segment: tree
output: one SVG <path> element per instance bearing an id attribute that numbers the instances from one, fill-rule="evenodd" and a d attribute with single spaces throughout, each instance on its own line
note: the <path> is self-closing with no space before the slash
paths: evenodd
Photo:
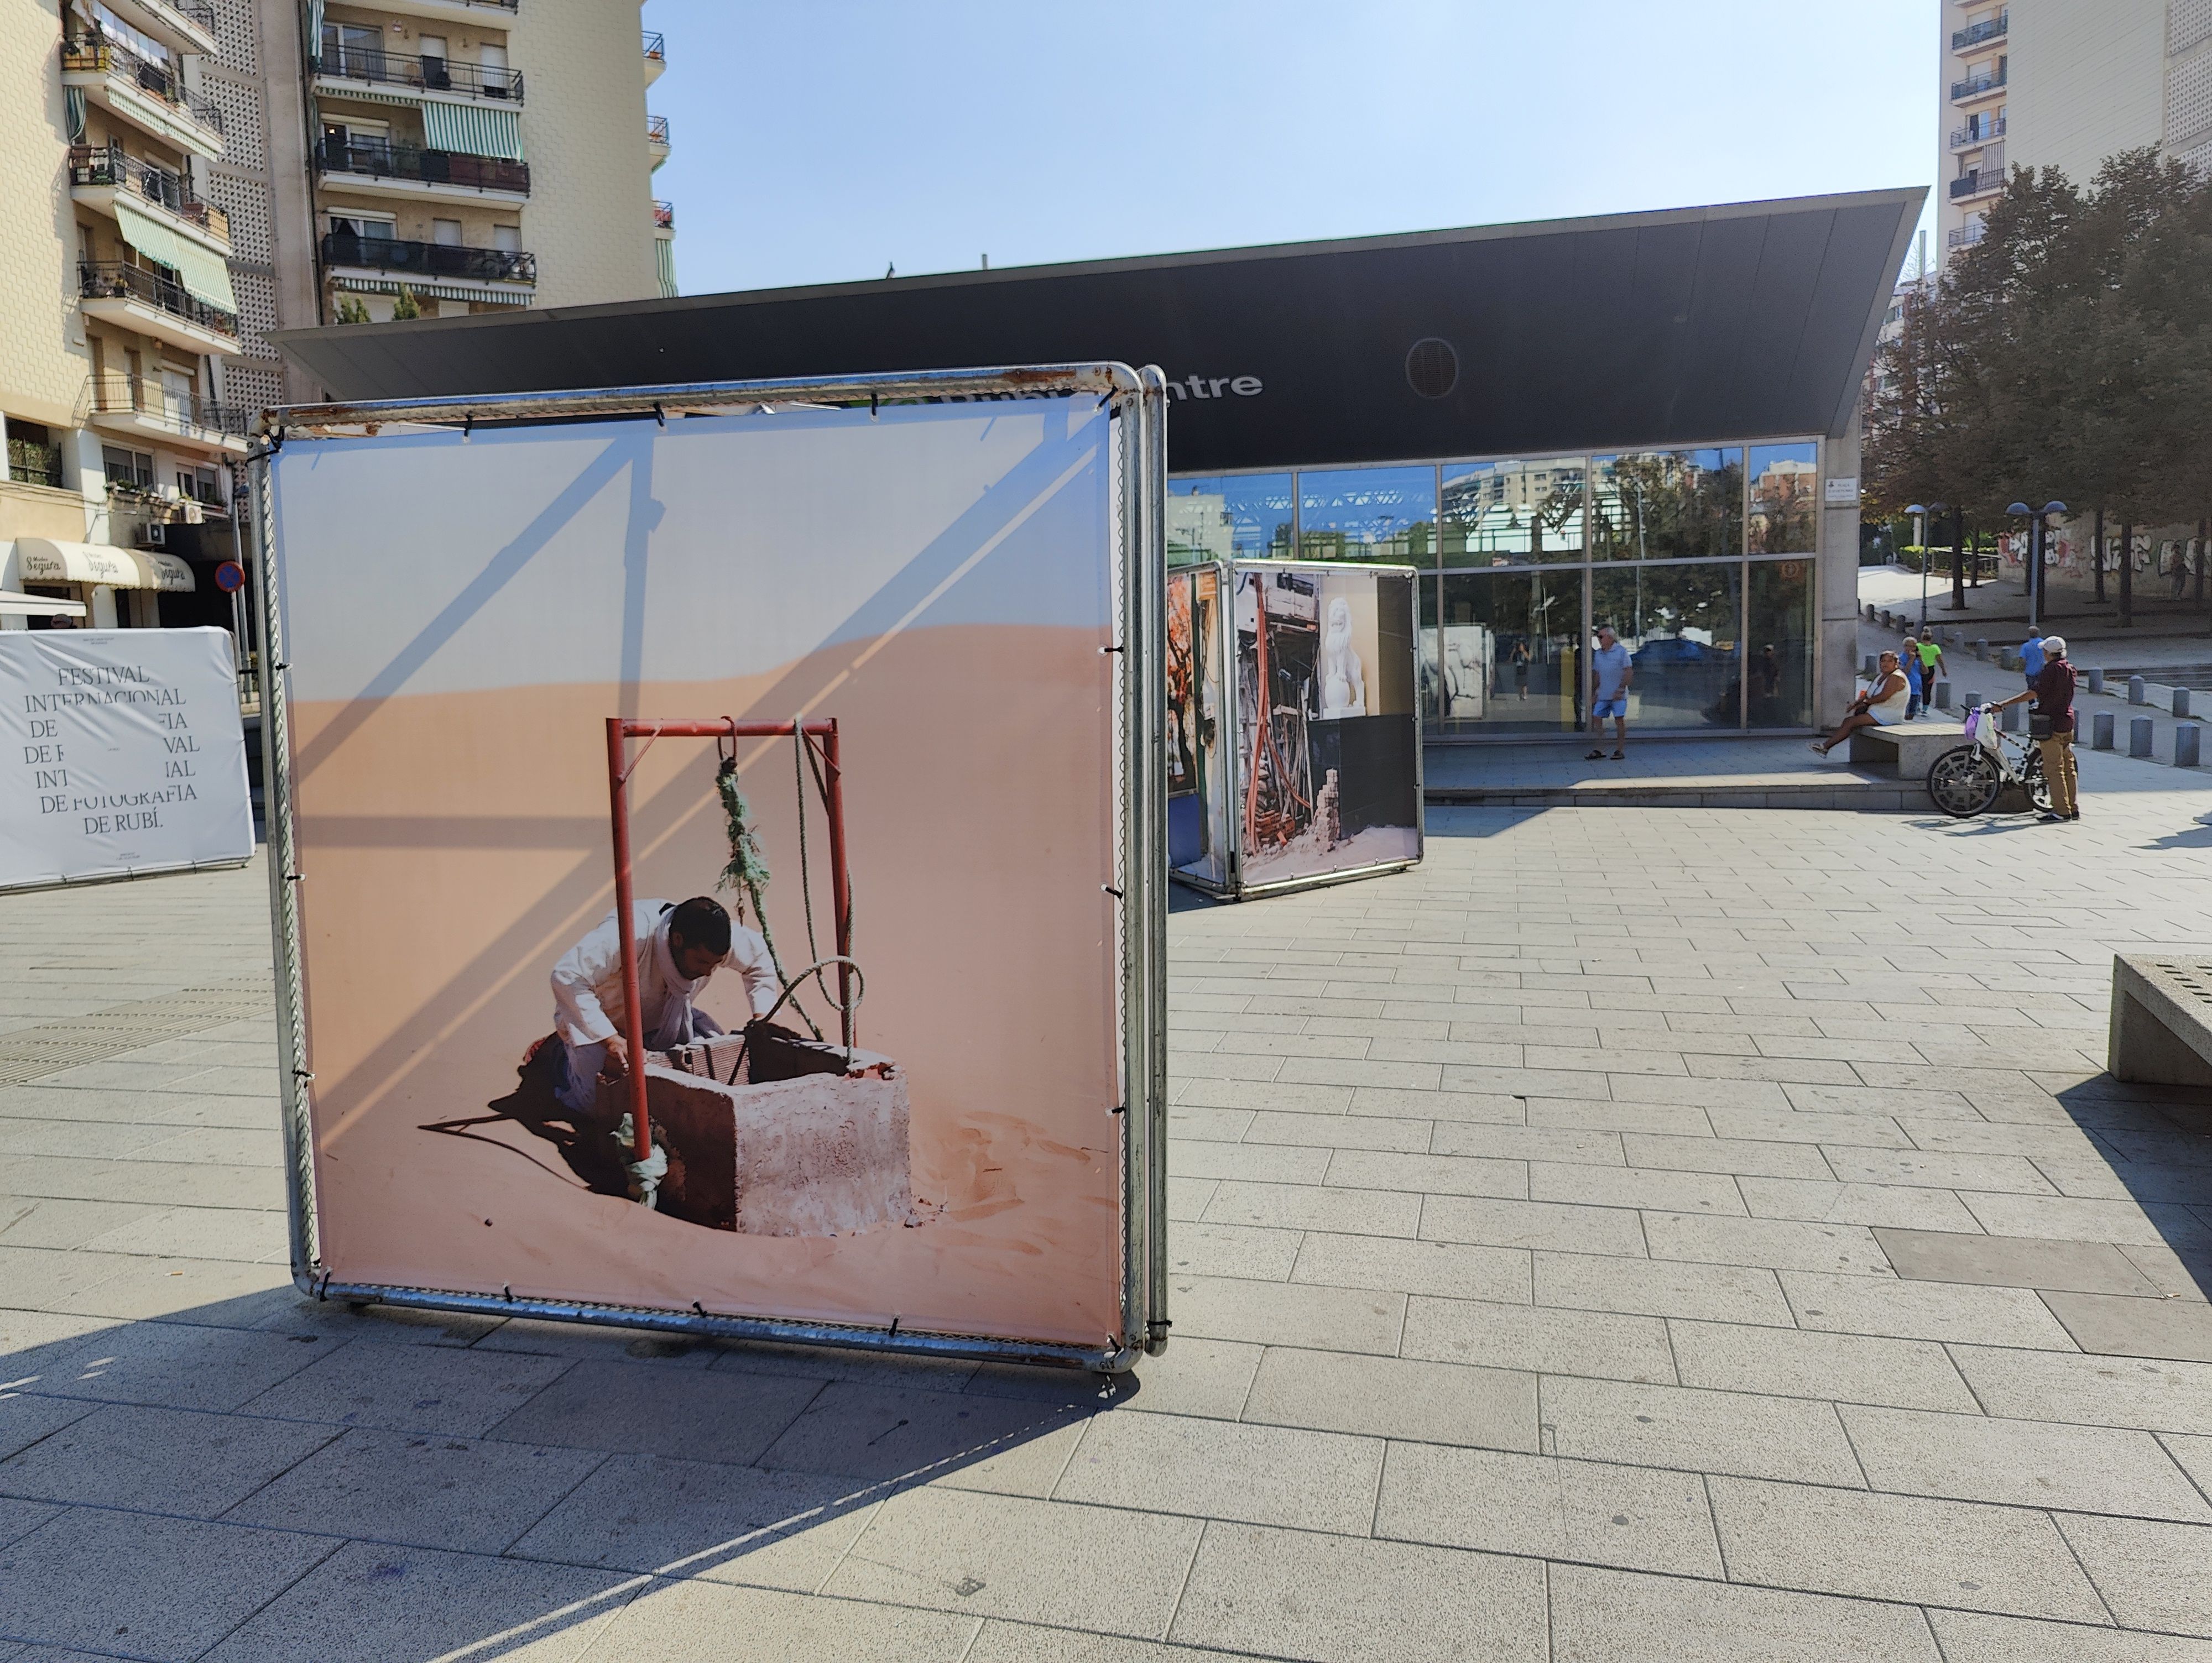
<path id="1" fill-rule="evenodd" d="M 392 313 L 392 321 L 417 320 L 423 315 L 420 305 L 408 285 L 399 284 Z"/>
<path id="2" fill-rule="evenodd" d="M 334 314 L 334 321 L 339 325 L 368 324 L 371 319 L 365 305 L 358 297 L 349 294 L 339 295 Z"/>

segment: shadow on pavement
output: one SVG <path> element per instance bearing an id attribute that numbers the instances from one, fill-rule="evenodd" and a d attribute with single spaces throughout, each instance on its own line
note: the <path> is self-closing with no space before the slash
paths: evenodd
<path id="1" fill-rule="evenodd" d="M 923 1489 L 1039 1496 L 1048 1494 L 1090 1416 L 1137 1395 L 1136 1378 L 690 1339 L 636 1332 L 319 1302 L 283 1287 L 137 1322 L 9 1310 L 0 1318 L 0 1638 L 130 1656 L 374 1660 L 498 1658 L 553 1642 L 562 1657 L 601 1642 L 568 1632 L 610 1618 L 644 1591 L 698 1583 L 812 1593 L 829 1581 L 881 1505 Z M 631 1635 L 620 1656 L 653 1654 L 642 1635 Z"/>

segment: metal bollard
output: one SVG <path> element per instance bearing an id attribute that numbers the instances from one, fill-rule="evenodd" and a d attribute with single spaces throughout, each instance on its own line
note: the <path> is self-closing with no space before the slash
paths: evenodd
<path id="1" fill-rule="evenodd" d="M 2137 675 L 2130 677 L 2128 686 L 2128 702 L 2131 705 L 2142 706 L 2147 704 L 2147 684 L 2143 677 Z"/>
<path id="2" fill-rule="evenodd" d="M 2174 688 L 2172 693 L 2172 714 L 2178 718 L 2186 718 L 2191 714 L 2190 700 L 2190 689 L 2184 688 Z"/>
<path id="3" fill-rule="evenodd" d="M 2114 750 L 2116 714 L 2109 711 L 2094 713 L 2092 747 L 2095 750 L 2108 751 Z"/>
<path id="4" fill-rule="evenodd" d="M 1978 709 L 1984 701 L 1984 695 L 1980 691 L 1970 689 L 1964 695 L 1964 708 L 1970 710 Z"/>
<path id="5" fill-rule="evenodd" d="M 1947 680 L 1938 680 L 1934 686 L 1932 699 L 1933 708 L 1948 712 L 1952 707 L 1953 694 L 1952 684 Z"/>
<path id="6" fill-rule="evenodd" d="M 1978 660 L 1987 661 L 1989 655 L 1989 644 L 1985 638 L 1978 638 L 1973 644 L 1972 650 L 1974 657 Z"/>
<path id="7" fill-rule="evenodd" d="M 2007 704 L 2001 711 L 2000 724 L 2002 731 L 2011 733 L 2016 733 L 2021 731 L 2023 706 L 2017 704 Z"/>
<path id="8" fill-rule="evenodd" d="M 2173 765 L 2178 768 L 2197 768 L 2199 764 L 2199 726 L 2191 723 L 2183 723 L 2175 729 L 2173 737 Z"/>
<path id="9" fill-rule="evenodd" d="M 2105 691 L 2105 671 L 2100 668 L 2090 668 L 2087 672 L 2088 691 L 2094 695 L 2102 695 Z"/>
<path id="10" fill-rule="evenodd" d="M 1874 655 L 1866 655 L 1863 659 L 1861 674 L 1862 679 L 1870 679 L 1876 674 L 1877 660 Z"/>
<path id="11" fill-rule="evenodd" d="M 2148 760 L 2152 757 L 2154 729 L 2152 719 L 2147 715 L 2130 719 L 2129 754 L 2131 758 Z"/>

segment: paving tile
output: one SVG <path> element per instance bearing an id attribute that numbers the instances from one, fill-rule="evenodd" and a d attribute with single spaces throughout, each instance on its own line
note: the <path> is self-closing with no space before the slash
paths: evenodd
<path id="1" fill-rule="evenodd" d="M 1541 1416 L 1553 1453 L 1567 1457 L 1855 1487 L 1863 1485 L 1860 1470 L 1832 1405 L 1799 1399 L 1548 1375 L 1540 1383 Z"/>
<path id="2" fill-rule="evenodd" d="M 1435 1122 L 1426 1119 L 1400 1119 L 1346 1114 L 1337 1115 L 1267 1112 L 1249 1115 L 1250 1125 L 1242 1135 L 1249 1144 L 1297 1145 L 1418 1152 L 1429 1151 Z"/>
<path id="3" fill-rule="evenodd" d="M 2057 1525 L 2120 1625 L 2212 1638 L 2212 1529 L 2201 1526 L 2063 1514 L 2057 1515 Z"/>
<path id="4" fill-rule="evenodd" d="M 1790 1109 L 1717 1107 L 1707 1111 L 1713 1133 L 1726 1139 L 1901 1148 L 1911 1148 L 1910 1140 L 1893 1120 L 1883 1114 L 1836 1114 Z"/>
<path id="5" fill-rule="evenodd" d="M 289 1262 L 288 1223 L 282 1214 L 237 1208 L 190 1207 L 165 1210 L 131 1209 L 143 1215 L 119 1223 L 85 1243 L 93 1250 L 168 1258 L 228 1259 L 271 1263 Z"/>
<path id="6" fill-rule="evenodd" d="M 1409 1302 L 1401 1354 L 1407 1356 L 1567 1375 L 1583 1375 L 1633 1381 L 1671 1382 L 1675 1375 L 1664 1323 L 1658 1319 L 1415 1296 Z"/>
<path id="7" fill-rule="evenodd" d="M 1264 1353 L 1263 1346 L 1205 1339 L 1177 1333 L 1162 1355 L 1143 1359 L 1133 1372 L 1136 1391 L 1120 1400 L 1124 1411 L 1179 1414 L 1231 1419 L 1238 1417 Z"/>
<path id="8" fill-rule="evenodd" d="M 176 1317 L 192 1320 L 209 1308 L 246 1300 L 290 1297 L 293 1293 L 289 1269 L 280 1265 L 233 1260 L 112 1255 L 111 1259 L 121 1267 L 94 1285 L 50 1302 L 55 1308 L 131 1320 Z"/>
<path id="9" fill-rule="evenodd" d="M 1085 1411 L 1058 1405 L 968 1393 L 836 1381 L 823 1389 L 760 1459 L 762 1466 L 877 1481 L 926 1476 L 1054 1431 Z"/>
<path id="10" fill-rule="evenodd" d="M 1328 1162 L 1328 1183 L 1371 1191 L 1395 1190 L 1430 1194 L 1525 1199 L 1528 1192 L 1527 1164 L 1518 1160 L 1496 1160 L 1437 1155 L 1351 1150 L 1336 1151 Z"/>
<path id="11" fill-rule="evenodd" d="M 1418 1090 L 1364 1084 L 1352 1091 L 1348 1111 L 1352 1117 L 1370 1116 L 1428 1119 L 1433 1121 L 1510 1125 L 1523 1124 L 1527 1113 L 1522 1098 L 1503 1093 L 1452 1089 Z"/>
<path id="12" fill-rule="evenodd" d="M 2043 1300 L 2083 1351 L 2118 1356 L 2157 1357 L 2212 1363 L 2212 1308 L 2179 1300 L 2071 1292 L 2049 1292 Z"/>
<path id="13" fill-rule="evenodd" d="M 1526 1116 L 1529 1126 L 1599 1132 L 1638 1132 L 1704 1137 L 1713 1131 L 1705 1108 L 1693 1104 L 1599 1102 L 1535 1097 L 1527 1100 Z"/>
<path id="14" fill-rule="evenodd" d="M 331 1440 L 331 1428 L 137 1405 L 102 1405 L 0 1463 L 0 1492 L 18 1496 L 213 1518 L 309 1455 Z"/>
<path id="15" fill-rule="evenodd" d="M 2099 1293 L 2156 1296 L 2158 1290 L 2118 1249 L 2108 1244 L 1877 1228 L 1874 1233 L 1899 1275 L 1906 1278 Z"/>
<path id="16" fill-rule="evenodd" d="M 1035 1660 L 1048 1656 L 1057 1663 L 1218 1663 L 1219 1652 L 1110 1636 L 1075 1634 L 1063 1630 L 1050 1630 L 988 1620 L 962 1663 L 1035 1663 Z"/>
<path id="17" fill-rule="evenodd" d="M 1675 1362 L 1684 1385 L 1732 1391 L 1975 1413 L 1980 1406 L 1943 1347 L 1928 1342 L 1705 1321 L 1674 1320 L 1668 1325 Z M 2006 1356 L 2044 1356 L 2056 1354 L 2005 1352 Z"/>
<path id="18" fill-rule="evenodd" d="M 1746 1208 L 1735 1179 L 1729 1174 L 1659 1170 L 1629 1167 L 1532 1162 L 1528 1168 L 1528 1196 L 1536 1200 L 1744 1217 Z"/>
<path id="19" fill-rule="evenodd" d="M 1502 1126 L 1455 1122 L 1437 1122 L 1432 1148 L 1437 1154 L 1575 1165 L 1621 1166 L 1623 1160 L 1620 1139 L 1615 1132 L 1540 1126 Z"/>
<path id="20" fill-rule="evenodd" d="M 1533 1561 L 1417 1545 L 1217 1523 L 1208 1524 L 1169 1637 L 1182 1642 L 1336 1663 L 1398 1663 L 1398 1660 L 1433 1660 L 1445 1663 L 1476 1657 L 1504 1663 L 1540 1663 L 1548 1656 L 1544 1569 Z"/>
<path id="21" fill-rule="evenodd" d="M 814 1592 L 848 1551 L 888 1491 L 842 1478 L 628 1454 L 610 1457 L 507 1549 L 506 1557 Z"/>
<path id="22" fill-rule="evenodd" d="M 1290 1278 L 1293 1282 L 1506 1302 L 1528 1303 L 1531 1296 L 1530 1255 L 1528 1250 L 1450 1242 L 1336 1235 L 1316 1231 L 1305 1234 Z"/>
<path id="23" fill-rule="evenodd" d="M 1815 1146 L 1772 1141 L 1625 1133 L 1623 1142 L 1626 1162 L 1634 1167 L 1741 1175 L 1828 1180 L 1833 1175 Z"/>
<path id="24" fill-rule="evenodd" d="M 1418 1233 L 1422 1197 L 1395 1191 L 1222 1181 L 1205 1207 L 1202 1222 L 1273 1228 L 1326 1230 L 1353 1234 L 1411 1237 Z"/>
<path id="25" fill-rule="evenodd" d="M 1714 1516 L 1732 1581 L 1873 1599 L 1905 1599 L 1931 1605 L 2089 1623 L 2104 1620 L 2104 1607 L 2048 1515 L 2029 1509 L 1717 1477 L 1710 1484 Z"/>
<path id="26" fill-rule="evenodd" d="M 1508 1247 L 1541 1248 L 1644 1257 L 1644 1234 L 1638 1213 L 1624 1209 L 1603 1209 L 1574 1205 L 1433 1195 L 1423 1199 L 1419 1233 L 1423 1238 Z"/>
<path id="27" fill-rule="evenodd" d="M 492 1436 L 514 1441 L 747 1464 L 760 1458 L 823 1387 L 821 1381 L 726 1370 L 667 1369 L 634 1362 L 582 1360 L 489 1429 Z"/>
<path id="28" fill-rule="evenodd" d="M 1176 1332 L 1207 1338 L 1395 1356 L 1404 1319 L 1404 1295 L 1314 1285 L 1177 1277 L 1170 1279 L 1170 1301 Z"/>
<path id="29" fill-rule="evenodd" d="M 333 1539 L 294 1535 L 145 1514 L 82 1508 L 69 1510 L 0 1551 L 0 1632 L 36 1644 L 113 1655 L 118 1647 L 140 1658 L 167 1660 L 195 1658 L 307 1573 L 339 1545 Z"/>
<path id="30" fill-rule="evenodd" d="M 1813 1330 L 2073 1351 L 2076 1347 L 2037 1295 L 2026 1290 L 1784 1271 L 1779 1278 L 1801 1326 Z"/>
<path id="31" fill-rule="evenodd" d="M 1316 1184 L 1322 1182 L 1330 1163 L 1331 1151 L 1327 1148 L 1204 1142 L 1182 1137 L 1175 1141 L 1173 1159 L 1178 1170 L 1192 1177 L 1287 1184 Z"/>
<path id="32" fill-rule="evenodd" d="M 10 1391 L 0 1393 L 0 1457 L 12 1457 L 95 1411 L 93 1405 L 64 1398 Z"/>
<path id="33" fill-rule="evenodd" d="M 1110 1413 L 1093 1418 L 1056 1491 L 1056 1499 L 1303 1529 L 1364 1534 L 1370 1526 L 1383 1450 L 1382 1440 L 1328 1432 L 1164 1416 Z"/>
<path id="34" fill-rule="evenodd" d="M 1702 1663 L 1833 1663 L 1879 1659 L 1883 1663 L 1942 1663 L 1933 1637 L 1918 1610 L 1911 1606 L 1729 1586 L 1723 1583 L 1559 1565 L 1550 1575 L 1553 1663 L 1657 1663 L 1692 1654 Z M 1697 1652 L 1684 1654 L 1686 1636 L 1696 1636 Z"/>
<path id="35" fill-rule="evenodd" d="M 2153 1436 L 2133 1430 L 1845 1405 L 1838 1409 L 1871 1487 L 1905 1493 L 2197 1522 L 2212 1522 L 2212 1503 L 2209 1505 Z"/>
<path id="36" fill-rule="evenodd" d="M 1377 1536 L 1611 1566 L 1717 1578 L 1724 1574 L 1711 1519 L 1705 1483 L 1698 1475 L 1607 1463 L 1412 1443 L 1393 1443 L 1389 1450 L 1375 1525 Z"/>
<path id="37" fill-rule="evenodd" d="M 2184 1208 L 2155 1203 L 2147 1208 L 2132 1200 L 2103 1200 L 2066 1197 L 1998 1194 L 1960 1191 L 1960 1199 L 1989 1234 L 2155 1246 L 2166 1243 L 2174 1225 L 2192 1235 L 2203 1236 L 2204 1228 Z"/>
<path id="38" fill-rule="evenodd" d="M 638 1590 L 638 1579 L 595 1570 L 377 1544 L 337 1545 L 333 1538 L 283 1536 L 274 1540 L 307 1545 L 326 1559 L 207 1653 L 209 1663 L 288 1663 L 310 1656 L 320 1663 L 392 1663 L 392 1660 L 478 1655 L 488 1650 L 520 1663 L 572 1663 L 590 1650 L 595 1662 L 610 1654 L 600 1642 L 610 1622 Z M 675 1658 L 688 1637 L 671 1630 L 660 1657 Z M 748 1657 L 772 1656 L 764 1642 L 749 1636 Z"/>
<path id="39" fill-rule="evenodd" d="M 1321 1086 L 1297 1083 L 1188 1078 L 1177 1081 L 1176 1103 L 1192 1107 L 1341 1114 L 1350 1108 L 1353 1089 L 1346 1086 Z"/>
<path id="40" fill-rule="evenodd" d="M 1954 1345 L 1948 1350 L 1987 1414 L 2000 1417 L 2053 1419 L 2089 1424 L 2212 1435 L 2212 1363 Z"/>
<path id="41" fill-rule="evenodd" d="M 2068 1663 L 2212 1663 L 2212 1643 L 2168 1636 L 2123 1632 L 2106 1627 L 2089 1627 L 1946 1611 L 1929 1611 L 1927 1617 L 1941 1642 L 1947 1663 L 2048 1663 L 2062 1658 Z"/>
<path id="42" fill-rule="evenodd" d="M 1270 1346 L 1259 1369 L 1241 1417 L 1248 1422 L 1492 1448 L 1533 1451 L 1537 1448 L 1536 1380 L 1534 1374 L 1422 1360 L 1350 1356 Z"/>
<path id="43" fill-rule="evenodd" d="M 1776 1269 L 1890 1277 L 1892 1268 L 1869 1230 L 1859 1226 L 1646 1211 L 1644 1220 L 1645 1238 L 1652 1258 L 1762 1266 Z"/>
<path id="44" fill-rule="evenodd" d="M 76 1199 L 15 1199 L 0 1203 L 0 1245 L 58 1249 L 73 1248 L 93 1243 L 109 1232 L 141 1219 L 160 1216 L 165 1210 L 152 1205 Z"/>
<path id="45" fill-rule="evenodd" d="M 1837 1179 L 1843 1181 L 2050 1195 L 2056 1191 L 2027 1158 L 2016 1156 L 1967 1154 L 1907 1149 L 1876 1149 L 1824 1143 L 1821 1149 Z"/>
<path id="46" fill-rule="evenodd" d="M 1534 1299 L 1540 1305 L 1656 1316 L 1692 1317 L 1795 1327 L 1790 1310 L 1772 1271 L 1755 1268 L 1539 1252 L 1534 1256 Z"/>
<path id="47" fill-rule="evenodd" d="M 1923 1187 L 1740 1176 L 1735 1181 L 1748 1212 L 1753 1217 L 1978 1234 L 1981 1226 L 1952 1192 Z"/>
<path id="48" fill-rule="evenodd" d="M 1171 1232 L 1167 1244 L 1170 1269 L 1194 1275 L 1279 1281 L 1288 1278 L 1303 1239 L 1300 1231 L 1189 1223 Z"/>
<path id="49" fill-rule="evenodd" d="M 435 1346 L 401 1347 L 355 1344 L 331 1352 L 252 1399 L 247 1412 L 278 1417 L 471 1436 L 483 1435 L 573 1366 L 565 1359 L 518 1353 L 484 1353 Z"/>
<path id="50" fill-rule="evenodd" d="M 1024 1497 L 969 1493 L 930 1488 L 898 1494 L 879 1509 L 821 1589 L 828 1596 L 994 1617 L 1149 1638 L 1165 1631 L 1205 1526 L 1197 1519 L 1139 1514 Z"/>

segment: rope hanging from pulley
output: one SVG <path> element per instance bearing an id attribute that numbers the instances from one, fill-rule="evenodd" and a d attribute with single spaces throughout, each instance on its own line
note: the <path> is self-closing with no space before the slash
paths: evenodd
<path id="1" fill-rule="evenodd" d="M 766 947 L 779 985 L 789 988 L 769 924 L 764 897 L 771 875 L 753 825 L 751 810 L 738 783 L 734 736 L 716 744 L 720 759 L 715 781 L 725 814 L 731 858 L 719 878 L 717 888 L 743 889 Z M 794 1002 L 792 1006 L 817 1041 L 823 1038 L 821 1030 L 804 1008 Z"/>

